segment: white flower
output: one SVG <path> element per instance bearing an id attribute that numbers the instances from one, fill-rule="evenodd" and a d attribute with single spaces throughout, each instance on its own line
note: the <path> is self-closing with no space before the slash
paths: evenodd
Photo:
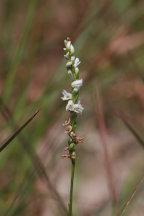
<path id="1" fill-rule="evenodd" d="M 78 65 L 81 63 L 79 59 L 80 58 L 76 58 L 74 62 L 74 66 L 75 68 L 79 66 Z"/>
<path id="2" fill-rule="evenodd" d="M 70 67 L 72 65 L 72 61 L 68 61 L 66 64 L 66 67 Z"/>
<path id="3" fill-rule="evenodd" d="M 65 90 L 63 90 L 62 95 L 63 93 L 63 97 L 60 98 L 65 101 L 65 100 L 69 100 L 72 99 L 72 94 L 68 92 Z"/>
<path id="4" fill-rule="evenodd" d="M 65 47 L 64 50 L 69 52 L 70 55 L 74 54 L 75 50 L 73 45 L 72 45 L 70 40 L 64 40 Z"/>
<path id="5" fill-rule="evenodd" d="M 78 91 L 82 85 L 83 84 L 83 80 L 81 79 L 79 80 L 73 81 L 71 85 L 73 86 L 71 87 Z"/>
<path id="6" fill-rule="evenodd" d="M 73 111 L 74 111 L 74 104 L 72 100 L 69 100 L 66 107 L 66 110 Z"/>
<path id="7" fill-rule="evenodd" d="M 82 113 L 82 112 L 84 109 L 80 103 L 79 101 L 78 104 L 74 104 L 72 100 L 69 100 L 67 106 L 66 105 L 66 110 L 73 111 L 77 113 Z"/>
<path id="8" fill-rule="evenodd" d="M 77 113 L 82 113 L 82 112 L 84 109 L 80 103 L 79 101 L 78 104 L 74 104 L 74 110 L 73 111 Z"/>

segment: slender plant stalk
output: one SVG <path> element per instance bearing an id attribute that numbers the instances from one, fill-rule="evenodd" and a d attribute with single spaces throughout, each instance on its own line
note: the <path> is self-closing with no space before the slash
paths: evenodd
<path id="1" fill-rule="evenodd" d="M 69 216 L 72 216 L 72 212 L 73 200 L 73 188 L 74 182 L 75 168 L 75 160 L 72 160 L 72 164 L 71 175 L 71 180 L 70 191 L 69 206 Z"/>
<path id="2" fill-rule="evenodd" d="M 66 110 L 70 112 L 70 116 L 69 119 L 64 122 L 63 126 L 66 126 L 65 131 L 69 136 L 68 145 L 65 149 L 69 153 L 61 156 L 67 158 L 70 158 L 71 162 L 71 181 L 70 186 L 69 205 L 69 216 L 73 216 L 73 191 L 74 183 L 76 154 L 75 148 L 77 144 L 84 140 L 76 135 L 77 119 L 77 114 L 82 113 L 83 109 L 84 109 L 80 103 L 79 98 L 79 90 L 82 85 L 83 81 L 82 79 L 79 79 L 79 70 L 78 65 L 80 64 L 80 60 L 74 56 L 75 51 L 74 48 L 69 38 L 66 38 L 68 39 L 64 41 L 65 46 L 64 51 L 67 53 L 63 56 L 65 57 L 67 61 L 66 66 L 68 74 L 72 77 L 72 82 L 70 86 L 71 88 L 71 93 L 70 93 L 65 90 L 64 89 L 62 93 L 63 95 L 62 100 L 67 101 Z"/>

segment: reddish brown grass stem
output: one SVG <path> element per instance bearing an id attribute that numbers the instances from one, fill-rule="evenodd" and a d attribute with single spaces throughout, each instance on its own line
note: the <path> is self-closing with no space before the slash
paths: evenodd
<path id="1" fill-rule="evenodd" d="M 113 176 L 112 166 L 108 150 L 107 146 L 106 133 L 107 135 L 106 128 L 103 113 L 103 107 L 102 98 L 100 96 L 98 89 L 96 89 L 96 115 L 98 120 L 98 124 L 100 136 L 103 149 L 104 154 L 105 166 L 107 174 L 107 178 L 109 187 L 109 190 L 111 194 L 112 202 L 113 206 L 116 206 L 117 202 L 117 198 L 116 191 L 114 183 Z"/>

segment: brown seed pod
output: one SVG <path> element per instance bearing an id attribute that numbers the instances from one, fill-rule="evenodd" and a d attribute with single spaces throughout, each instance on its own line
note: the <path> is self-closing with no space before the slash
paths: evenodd
<path id="1" fill-rule="evenodd" d="M 66 126 L 70 123 L 70 119 L 66 120 L 65 121 L 62 125 L 62 126 Z"/>
<path id="2" fill-rule="evenodd" d="M 65 133 L 70 133 L 72 129 L 72 127 L 73 126 L 69 125 L 65 128 Z"/>

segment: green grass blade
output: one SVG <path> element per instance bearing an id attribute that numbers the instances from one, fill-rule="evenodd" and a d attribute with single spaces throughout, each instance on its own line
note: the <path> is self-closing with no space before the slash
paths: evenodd
<path id="1" fill-rule="evenodd" d="M 13 140 L 14 139 L 15 139 L 22 130 L 29 124 L 38 113 L 40 111 L 36 111 L 25 123 L 14 132 L 14 134 L 13 134 L 2 144 L 0 148 L 0 152 L 4 150 Z"/>
<path id="2" fill-rule="evenodd" d="M 3 95 L 3 99 L 6 101 L 8 98 L 12 88 L 15 75 L 19 64 L 22 57 L 23 52 L 27 37 L 30 30 L 31 25 L 34 14 L 35 9 L 37 1 L 38 0 L 31 0 L 30 5 L 29 5 L 26 17 L 26 19 L 22 34 L 21 38 L 17 47 L 11 64 L 9 72 L 7 76 L 8 77 L 6 81 L 4 89 L 2 95 Z"/>

